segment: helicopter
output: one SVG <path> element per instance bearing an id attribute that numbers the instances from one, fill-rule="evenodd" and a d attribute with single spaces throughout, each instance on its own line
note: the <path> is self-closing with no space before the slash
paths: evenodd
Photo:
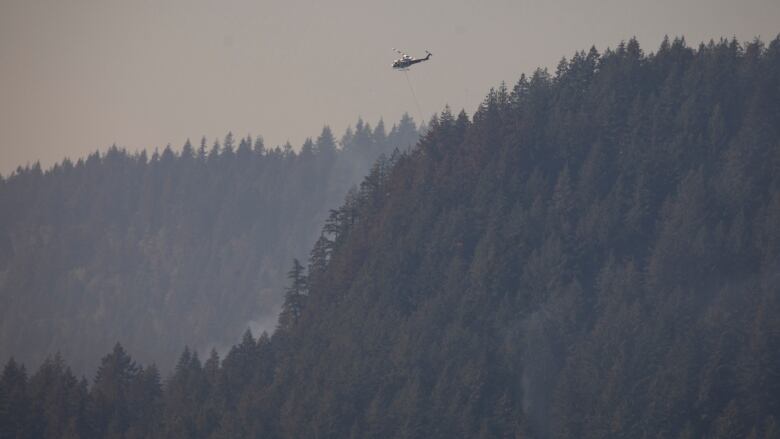
<path id="1" fill-rule="evenodd" d="M 432 54 L 426 50 L 426 57 L 420 58 L 415 59 L 401 51 L 397 49 L 392 49 L 396 52 L 402 56 L 396 60 L 392 64 L 392 68 L 400 70 L 407 70 L 411 65 L 426 61 L 431 58 Z"/>

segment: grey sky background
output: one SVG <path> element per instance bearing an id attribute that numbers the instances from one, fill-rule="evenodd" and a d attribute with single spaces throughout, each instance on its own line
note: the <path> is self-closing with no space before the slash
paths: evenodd
<path id="1" fill-rule="evenodd" d="M 758 36 L 768 42 L 780 32 L 780 0 L 646 0 L 465 1 L 451 0 L 377 2 L 365 0 L 304 1 L 298 0 L 0 0 L 0 174 L 7 176 L 15 167 L 39 160 L 46 168 L 66 157 L 76 159 L 115 143 L 130 150 L 162 148 L 170 142 L 177 150 L 189 136 L 196 143 L 204 134 L 210 143 L 231 131 L 237 136 L 262 135 L 269 147 L 289 141 L 296 147 L 328 123 L 338 136 L 360 116 L 373 125 L 381 117 L 390 125 L 407 110 L 418 122 L 420 117 L 403 73 L 392 71 L 393 46 L 422 57 L 426 48 L 435 54 L 430 62 L 416 66 L 408 73 L 426 119 L 448 104 L 456 111 L 463 107 L 471 114 L 490 88 L 504 80 L 510 85 L 539 66 L 554 68 L 560 58 L 594 45 L 601 51 L 635 35 L 646 52 L 655 51 L 665 34 L 685 37 L 690 46 L 720 36 L 746 41 Z"/>

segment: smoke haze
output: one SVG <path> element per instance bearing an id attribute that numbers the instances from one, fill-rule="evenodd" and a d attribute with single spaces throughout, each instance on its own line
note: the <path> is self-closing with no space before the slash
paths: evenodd
<path id="1" fill-rule="evenodd" d="M 434 60 L 409 73 L 426 118 L 446 105 L 471 112 L 481 100 L 483 91 L 503 80 L 513 84 L 519 74 L 541 66 L 555 67 L 559 54 L 587 48 L 592 42 L 601 50 L 633 35 L 648 43 L 659 43 L 665 34 L 686 36 L 691 42 L 735 36 L 740 40 L 775 37 L 780 16 L 780 3 L 773 0 L 726 1 L 605 1 L 588 4 L 571 0 L 561 1 L 416 2 L 370 3 L 353 0 L 327 2 L 234 0 L 221 2 L 203 0 L 139 1 L 101 1 L 5 0 L 0 7 L 0 174 L 6 176 L 18 166 L 40 160 L 45 168 L 67 156 L 74 160 L 115 143 L 130 150 L 162 148 L 169 143 L 178 149 L 187 138 L 217 138 L 229 132 L 264 136 L 269 147 L 289 141 L 296 147 L 325 123 L 340 133 L 360 115 L 367 120 L 398 120 L 404 111 L 420 117 L 402 75 L 389 69 L 395 46 L 417 57 L 426 49 L 434 53 Z"/>

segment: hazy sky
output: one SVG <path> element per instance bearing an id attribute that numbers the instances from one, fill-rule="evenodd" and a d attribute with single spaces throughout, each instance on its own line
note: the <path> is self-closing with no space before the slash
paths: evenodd
<path id="1" fill-rule="evenodd" d="M 0 0 L 0 173 L 5 176 L 19 165 L 40 160 L 46 168 L 65 157 L 75 159 L 114 143 L 132 150 L 172 144 L 178 149 L 188 137 L 196 141 L 204 134 L 211 142 L 231 130 L 236 136 L 262 135 L 269 147 L 289 141 L 297 148 L 307 136 L 316 136 L 326 123 L 339 135 L 360 116 L 373 125 L 381 116 L 390 125 L 406 110 L 417 120 L 420 116 L 403 73 L 392 71 L 393 46 L 421 56 L 426 48 L 435 54 L 431 61 L 414 67 L 408 74 L 426 118 L 446 105 L 472 112 L 490 88 L 504 80 L 510 84 L 539 66 L 554 67 L 560 58 L 594 45 L 600 50 L 636 35 L 646 52 L 655 51 L 664 35 L 684 35 L 691 46 L 712 38 L 736 36 L 741 42 L 759 36 L 767 42 L 780 32 L 780 0 L 511 1 L 403 0 L 377 2 L 366 0 L 301 1 L 233 0 Z"/>

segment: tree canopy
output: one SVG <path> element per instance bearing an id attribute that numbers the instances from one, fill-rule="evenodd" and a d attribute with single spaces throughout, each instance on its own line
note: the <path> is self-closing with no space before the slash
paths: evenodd
<path id="1" fill-rule="evenodd" d="M 418 139 L 414 122 L 406 116 L 387 133 L 381 120 L 376 129 L 359 119 L 360 130 L 371 135 L 364 141 L 338 144 L 329 128 L 323 129 L 315 144 L 308 140 L 299 152 L 265 147 L 262 138 L 237 138 L 231 133 L 210 145 L 205 137 L 196 151 L 189 139 L 177 153 L 169 146 L 148 156 L 145 151 L 133 154 L 115 146 L 74 163 L 67 159 L 44 172 L 37 166 L 22 168 L 0 183 L 0 312 L 0 362 L 12 357 L 36 367 L 59 350 L 78 373 L 92 373 L 100 357 L 119 340 L 143 362 L 156 362 L 166 372 L 172 369 L 182 345 L 208 350 L 213 346 L 228 346 L 250 324 L 272 330 L 282 301 L 278 293 L 285 283 L 286 264 L 293 258 L 306 259 L 332 206 L 339 204 L 351 186 L 358 184 L 378 156 L 409 147 Z"/>
<path id="2" fill-rule="evenodd" d="M 509 86 L 492 89 L 473 117 L 446 109 L 430 121 L 429 129 L 413 150 L 381 158 L 358 188 L 349 192 L 341 206 L 330 211 L 306 271 L 297 259 L 289 272 L 287 294 L 306 292 L 296 320 L 256 339 L 249 331 L 221 362 L 213 353 L 206 369 L 186 350 L 162 396 L 148 398 L 166 407 L 156 421 L 164 428 L 184 421 L 187 430 L 167 430 L 167 437 L 438 437 L 738 437 L 777 438 L 780 403 L 780 298 L 777 286 L 780 273 L 780 37 L 768 43 L 721 40 L 690 49 L 682 39 L 665 40 L 656 53 L 645 54 L 635 39 L 604 52 L 580 52 L 560 63 L 554 76 L 541 69 Z M 23 379 L 8 381 L 3 374 L 0 405 L 26 414 L 35 401 Z M 10 361 L 5 369 L 10 376 L 27 376 L 17 363 Z M 202 376 L 201 384 L 173 385 L 190 376 Z M 10 428 L 26 432 L 23 420 Z"/>

